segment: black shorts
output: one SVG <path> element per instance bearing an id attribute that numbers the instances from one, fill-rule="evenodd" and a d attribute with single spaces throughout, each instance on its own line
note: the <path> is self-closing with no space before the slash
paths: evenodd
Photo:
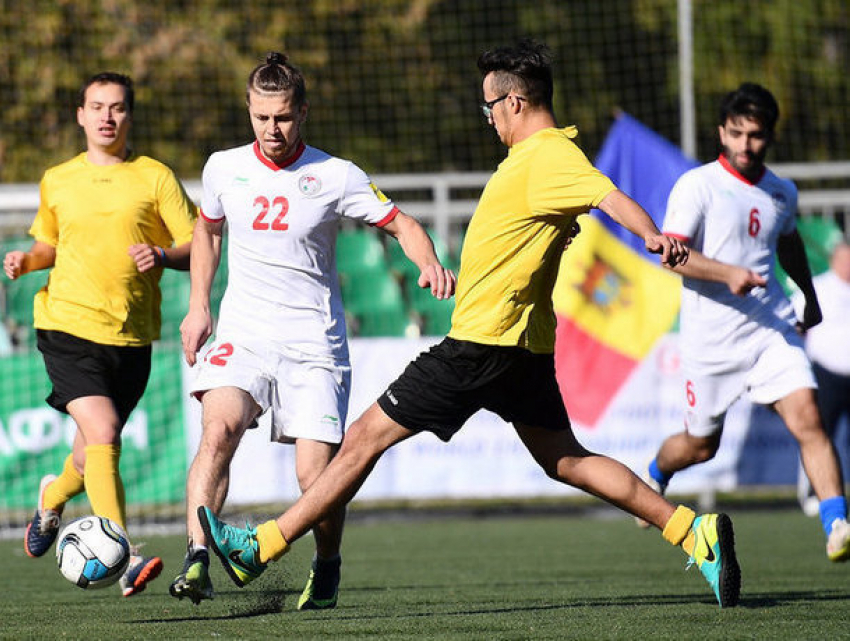
<path id="1" fill-rule="evenodd" d="M 570 423 L 555 375 L 553 354 L 534 354 L 522 348 L 493 346 L 446 338 L 442 342 L 418 356 L 378 399 L 378 404 L 387 415 L 402 426 L 413 431 L 430 431 L 447 442 L 475 412 L 481 409 L 492 411 L 508 422 L 555 430 L 570 430 Z"/>
<path id="2" fill-rule="evenodd" d="M 124 424 L 145 391 L 151 368 L 151 346 L 122 346 L 104 345 L 55 330 L 37 330 L 37 347 L 42 352 L 48 376 L 54 388 L 45 401 L 60 412 L 67 413 L 67 404 L 74 399 L 89 396 L 107 396 L 113 401 L 122 425 Z"/>

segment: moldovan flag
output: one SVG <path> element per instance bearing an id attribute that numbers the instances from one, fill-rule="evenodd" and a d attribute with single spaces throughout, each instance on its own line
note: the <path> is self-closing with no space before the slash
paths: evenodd
<path id="1" fill-rule="evenodd" d="M 646 252 L 643 241 L 615 223 L 602 212 L 596 210 L 578 220 L 582 230 L 564 254 L 553 298 L 558 321 L 556 343 L 556 371 L 567 409 L 572 419 L 584 427 L 593 428 L 628 377 L 657 341 L 674 324 L 679 310 L 681 278 L 660 266 L 658 257 Z M 661 229 L 669 193 L 678 177 L 697 163 L 688 159 L 672 144 L 627 115 L 621 113 L 611 129 L 595 163 L 623 191 L 643 206 Z"/>

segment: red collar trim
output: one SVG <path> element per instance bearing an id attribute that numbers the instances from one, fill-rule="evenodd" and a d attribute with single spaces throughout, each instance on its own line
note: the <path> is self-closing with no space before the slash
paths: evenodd
<path id="1" fill-rule="evenodd" d="M 733 176 L 749 185 L 756 185 L 762 179 L 766 172 L 766 168 L 763 166 L 760 173 L 755 181 L 752 181 L 737 170 L 731 165 L 726 157 L 722 153 L 718 156 L 718 160 L 723 168 L 727 170 Z"/>
<path id="2" fill-rule="evenodd" d="M 253 148 L 255 155 L 260 162 L 272 170 L 277 171 L 290 166 L 298 160 L 304 152 L 306 147 L 303 141 L 300 141 L 295 153 L 283 162 L 279 164 L 272 161 L 263 154 L 260 148 L 258 141 L 255 140 Z"/>

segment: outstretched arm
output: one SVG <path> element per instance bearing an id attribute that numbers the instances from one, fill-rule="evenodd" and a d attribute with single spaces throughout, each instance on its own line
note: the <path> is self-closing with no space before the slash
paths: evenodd
<path id="1" fill-rule="evenodd" d="M 802 321 L 797 324 L 799 330 L 802 332 L 822 322 L 822 314 L 812 281 L 812 277 L 803 242 L 796 229 L 793 233 L 779 237 L 777 247 L 777 257 L 782 267 L 800 289 L 805 301 Z"/>
<path id="2" fill-rule="evenodd" d="M 6 275 L 10 280 L 14 280 L 24 274 L 35 271 L 52 267 L 55 263 L 56 252 L 55 247 L 42 241 L 35 241 L 29 251 L 25 252 L 18 250 L 8 252 L 4 258 L 4 271 Z"/>
<path id="3" fill-rule="evenodd" d="M 665 266 L 670 268 L 687 263 L 690 250 L 679 240 L 661 233 L 647 212 L 635 201 L 620 190 L 615 190 L 606 196 L 600 203 L 598 207 L 616 222 L 644 240 L 647 251 L 661 255 L 661 263 Z"/>
<path id="4" fill-rule="evenodd" d="M 617 222 L 636 234 L 644 238 L 648 252 L 661 254 L 663 265 L 681 275 L 690 278 L 725 283 L 733 294 L 743 296 L 755 287 L 764 286 L 767 280 L 758 274 L 745 268 L 720 262 L 686 246 L 681 240 L 661 234 L 650 217 L 637 203 L 617 189 L 602 200 L 599 207 Z"/>
<path id="5" fill-rule="evenodd" d="M 213 281 L 220 261 L 223 221 L 211 222 L 199 217 L 196 222 L 191 245 L 190 293 L 189 310 L 180 327 L 184 356 L 190 366 L 195 365 L 197 353 L 212 333 L 212 316 L 210 306 L 210 297 Z"/>
<path id="6" fill-rule="evenodd" d="M 448 299 L 454 294 L 456 281 L 455 274 L 449 269 L 442 266 L 435 252 L 433 244 L 426 231 L 416 219 L 400 212 L 390 222 L 381 229 L 395 238 L 400 244 L 405 254 L 420 270 L 418 282 L 419 287 L 424 288 L 430 287 L 432 295 L 439 299 Z"/>
<path id="7" fill-rule="evenodd" d="M 690 249 L 690 258 L 685 265 L 677 266 L 671 270 L 685 277 L 695 279 L 717 282 L 726 284 L 732 293 L 739 296 L 743 296 L 749 293 L 754 287 L 762 287 L 766 285 L 766 278 L 746 268 L 721 262 L 707 257 L 698 250 Z"/>

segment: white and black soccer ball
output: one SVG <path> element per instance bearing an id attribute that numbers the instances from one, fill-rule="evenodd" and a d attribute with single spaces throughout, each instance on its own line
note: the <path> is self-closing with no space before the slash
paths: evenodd
<path id="1" fill-rule="evenodd" d="M 130 559 L 130 548 L 127 536 L 123 529 L 108 518 L 92 515 L 79 518 L 71 522 L 61 531 L 56 549 L 57 562 L 62 575 L 72 583 L 84 589 L 93 589 L 106 587 L 117 582 L 126 569 Z"/>

